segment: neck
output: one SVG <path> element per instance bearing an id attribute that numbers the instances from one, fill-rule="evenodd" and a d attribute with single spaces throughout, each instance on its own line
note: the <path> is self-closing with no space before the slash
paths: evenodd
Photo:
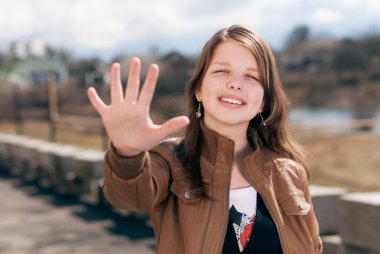
<path id="1" fill-rule="evenodd" d="M 215 127 L 214 126 L 210 126 L 205 122 L 206 127 L 215 131 L 221 135 L 230 139 L 234 141 L 235 146 L 234 151 L 235 157 L 240 157 L 247 153 L 248 150 L 249 152 L 252 148 L 250 144 L 247 139 L 247 130 L 248 126 L 246 124 L 236 125 L 227 125 Z"/>

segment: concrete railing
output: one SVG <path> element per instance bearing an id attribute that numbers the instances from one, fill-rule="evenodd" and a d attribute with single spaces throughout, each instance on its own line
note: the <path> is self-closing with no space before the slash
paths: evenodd
<path id="1" fill-rule="evenodd" d="M 314 208 L 320 227 L 320 232 L 324 246 L 324 254 L 380 254 L 380 192 L 360 193 L 348 193 L 343 189 L 333 187 L 317 186 L 311 186 L 311 190 Z"/>
<path id="2" fill-rule="evenodd" d="M 340 203 L 340 212 L 339 231 L 345 251 L 345 253 L 354 254 L 364 253 L 373 254 L 380 254 L 380 192 L 372 192 L 370 193 L 351 193 L 343 196 Z"/>
<path id="3" fill-rule="evenodd" d="M 104 152 L 80 148 L 72 146 L 53 143 L 33 139 L 23 136 L 0 134 L 0 167 L 8 171 L 14 176 L 20 177 L 29 182 L 34 182 L 42 188 L 50 188 L 60 195 L 73 195 L 77 196 L 86 202 L 102 206 L 108 204 L 104 198 L 101 187 Z M 320 227 L 320 232 L 324 245 L 324 254 L 380 254 L 380 192 L 366 193 L 347 193 L 344 189 L 340 188 L 312 185 L 310 188 L 315 211 Z"/>
<path id="4" fill-rule="evenodd" d="M 74 195 L 96 204 L 104 204 L 104 200 L 100 200 L 102 197 L 101 189 L 98 185 L 102 177 L 102 172 L 104 152 L 76 147 L 74 146 L 58 144 L 29 138 L 24 136 L 0 134 L 0 167 L 9 171 L 11 175 L 23 178 L 25 181 L 34 182 L 42 188 L 50 188 L 59 195 Z"/>

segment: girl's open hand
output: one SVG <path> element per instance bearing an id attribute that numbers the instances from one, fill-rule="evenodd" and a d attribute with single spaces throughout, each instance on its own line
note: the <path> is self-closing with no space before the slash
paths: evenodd
<path id="1" fill-rule="evenodd" d="M 189 123 L 189 119 L 185 116 L 179 116 L 171 119 L 161 125 L 157 125 L 153 123 L 149 115 L 150 106 L 158 77 L 159 70 L 157 65 L 153 64 L 150 66 L 145 80 L 140 92 L 140 72 L 141 66 L 139 58 L 132 58 L 130 66 L 126 90 L 124 95 L 120 77 L 120 66 L 117 62 L 111 65 L 111 80 L 110 84 L 111 104 L 107 105 L 101 100 L 94 88 L 88 88 L 88 96 L 93 106 L 101 116 L 104 126 L 113 145 L 119 154 L 125 156 L 132 156 L 152 148 L 169 135 L 179 130 L 184 127 Z"/>

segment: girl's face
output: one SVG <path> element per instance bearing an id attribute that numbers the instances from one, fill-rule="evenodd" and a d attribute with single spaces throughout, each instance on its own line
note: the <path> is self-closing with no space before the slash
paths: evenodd
<path id="1" fill-rule="evenodd" d="M 228 40 L 219 44 L 215 50 L 210 65 L 207 70 L 200 88 L 196 92 L 197 100 L 202 102 L 204 109 L 204 121 L 206 126 L 215 130 L 228 126 L 239 126 L 247 128 L 250 120 L 256 116 L 262 109 L 264 90 L 259 81 L 259 71 L 257 61 L 251 52 L 246 48 L 233 40 Z"/>

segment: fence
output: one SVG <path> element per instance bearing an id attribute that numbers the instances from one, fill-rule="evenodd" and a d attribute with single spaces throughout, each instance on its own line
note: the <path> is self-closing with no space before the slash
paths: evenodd
<path id="1" fill-rule="evenodd" d="M 98 137 L 101 141 L 101 149 L 105 150 L 108 145 L 108 138 L 105 130 L 99 117 L 70 114 L 61 114 L 59 108 L 57 82 L 54 77 L 48 76 L 46 80 L 46 86 L 47 112 L 40 112 L 36 118 L 41 122 L 45 122 L 48 127 L 48 133 L 46 139 L 52 142 L 58 142 L 59 131 L 70 131 L 76 133 L 82 133 L 91 134 Z M 14 124 L 16 134 L 23 135 L 27 132 L 26 128 L 26 124 L 34 120 L 33 116 L 27 115 L 24 111 L 28 110 L 22 106 L 22 101 L 26 99 L 22 97 L 22 93 L 20 88 L 14 84 L 10 90 L 10 98 L 6 98 L 11 105 L 4 105 L 9 109 L 11 108 L 13 112 L 7 117 L 12 119 L 10 122 Z M 7 94 L 3 94 L 2 97 L 7 97 Z"/>

